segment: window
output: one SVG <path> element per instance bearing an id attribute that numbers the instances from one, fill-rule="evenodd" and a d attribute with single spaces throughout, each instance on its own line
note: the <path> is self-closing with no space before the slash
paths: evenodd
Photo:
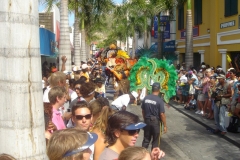
<path id="1" fill-rule="evenodd" d="M 184 5 L 182 5 L 182 6 L 178 8 L 178 30 L 180 30 L 184 29 Z"/>
<path id="2" fill-rule="evenodd" d="M 194 25 L 197 25 L 202 24 L 202 0 L 194 0 Z"/>
<path id="3" fill-rule="evenodd" d="M 225 0 L 225 17 L 231 16 L 237 14 L 238 14 L 238 0 Z"/>

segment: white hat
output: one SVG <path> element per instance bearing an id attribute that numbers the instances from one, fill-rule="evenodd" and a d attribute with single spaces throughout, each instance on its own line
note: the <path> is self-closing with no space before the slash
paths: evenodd
<path id="1" fill-rule="evenodd" d="M 73 68 L 73 72 L 74 70 L 75 72 L 81 70 L 80 67 L 76 66 L 74 66 Z"/>
<path id="2" fill-rule="evenodd" d="M 231 72 L 229 71 L 235 68 L 230 68 L 229 67 L 228 72 Z"/>
<path id="3" fill-rule="evenodd" d="M 135 98 L 136 100 L 138 96 L 138 94 L 136 91 L 132 91 L 131 93 Z"/>
<path id="4" fill-rule="evenodd" d="M 84 69 L 88 68 L 88 65 L 86 64 L 82 64 L 82 69 Z"/>

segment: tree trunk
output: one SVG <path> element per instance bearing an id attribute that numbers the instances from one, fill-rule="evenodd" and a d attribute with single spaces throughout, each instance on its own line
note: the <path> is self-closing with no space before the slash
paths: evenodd
<path id="1" fill-rule="evenodd" d="M 75 64 L 76 66 L 80 66 L 81 62 L 80 55 L 80 43 L 79 28 L 79 19 L 75 16 L 74 31 L 74 50 Z"/>
<path id="2" fill-rule="evenodd" d="M 86 58 L 89 59 L 90 57 L 90 46 L 86 41 L 85 45 L 86 49 Z"/>
<path id="3" fill-rule="evenodd" d="M 147 48 L 148 47 L 147 40 L 147 35 L 148 37 L 147 32 L 148 34 L 147 29 L 147 17 L 145 17 L 144 24 L 144 47 Z"/>
<path id="4" fill-rule="evenodd" d="M 127 37 L 127 54 L 130 54 L 129 45 L 129 37 Z"/>
<path id="5" fill-rule="evenodd" d="M 136 44 L 135 45 L 136 41 L 136 33 L 134 30 L 133 34 L 132 47 L 132 59 L 136 58 L 135 57 L 135 56 L 136 46 L 135 48 Z"/>
<path id="6" fill-rule="evenodd" d="M 44 136 L 44 126 L 43 107 L 41 81 L 42 77 L 41 72 L 41 63 L 39 45 L 39 31 L 38 0 L 24 0 L 24 4 L 22 0 L 15 0 L 14 2 L 8 1 L 2 1 L 3 4 L 0 5 L 1 20 L 0 21 L 0 35 L 1 39 L 0 48 L 0 62 L 1 66 L 0 83 L 0 130 L 0 153 L 6 153 L 18 159 L 33 159 L 31 160 L 47 159 L 46 152 L 46 144 Z"/>
<path id="7" fill-rule="evenodd" d="M 85 32 L 84 23 L 84 19 L 82 19 L 81 35 L 81 60 L 85 62 L 86 62 L 86 49 L 85 45 L 86 39 Z"/>
<path id="8" fill-rule="evenodd" d="M 60 18 L 60 36 L 59 53 L 59 59 L 60 66 L 61 68 L 62 64 L 61 57 L 65 55 L 67 57 L 67 61 L 65 65 L 66 69 L 66 71 L 70 71 L 72 70 L 71 63 L 71 48 L 69 32 L 69 28 L 68 13 L 68 0 L 61 0 Z"/>
<path id="9" fill-rule="evenodd" d="M 185 47 L 186 45 L 185 51 L 186 51 L 185 55 L 185 59 L 186 69 L 187 69 L 191 66 L 193 66 L 193 37 L 192 20 L 191 4 L 191 0 L 187 0 L 187 8 L 186 23 L 187 23 L 186 26 L 186 39 L 185 44 L 186 42 Z"/>

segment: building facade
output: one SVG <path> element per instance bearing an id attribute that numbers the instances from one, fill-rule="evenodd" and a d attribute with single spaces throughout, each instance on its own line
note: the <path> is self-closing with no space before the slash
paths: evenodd
<path id="1" fill-rule="evenodd" d="M 203 62 L 215 67 L 220 64 L 225 72 L 229 65 L 227 59 L 227 55 L 231 57 L 232 61 L 236 61 L 239 66 L 240 66 L 240 6 L 240 0 L 191 0 L 192 15 L 193 29 L 193 63 L 195 67 L 200 66 L 200 63 Z M 177 25 L 176 34 L 176 52 L 179 56 L 179 61 L 180 63 L 185 61 L 185 53 L 186 21 L 186 17 L 187 5 L 186 3 L 183 5 L 178 7 L 176 13 L 176 21 Z"/>

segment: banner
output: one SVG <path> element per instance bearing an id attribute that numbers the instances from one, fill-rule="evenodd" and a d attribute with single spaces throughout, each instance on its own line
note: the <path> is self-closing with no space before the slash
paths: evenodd
<path id="1" fill-rule="evenodd" d="M 175 50 L 175 40 L 171 40 L 173 41 L 164 42 L 163 47 L 163 51 L 166 52 L 174 52 Z"/>
<path id="2" fill-rule="evenodd" d="M 164 37 L 162 38 L 166 39 L 170 39 L 170 28 L 169 17 L 167 16 L 160 16 L 160 21 L 166 23 L 164 34 Z M 154 16 L 154 38 L 157 39 L 158 37 L 158 17 L 156 16 Z"/>
<path id="3" fill-rule="evenodd" d="M 39 28 L 40 44 L 40 54 L 46 56 L 53 56 L 55 51 L 55 44 L 56 46 L 55 39 L 55 34 L 48 30 L 44 28 Z"/>

